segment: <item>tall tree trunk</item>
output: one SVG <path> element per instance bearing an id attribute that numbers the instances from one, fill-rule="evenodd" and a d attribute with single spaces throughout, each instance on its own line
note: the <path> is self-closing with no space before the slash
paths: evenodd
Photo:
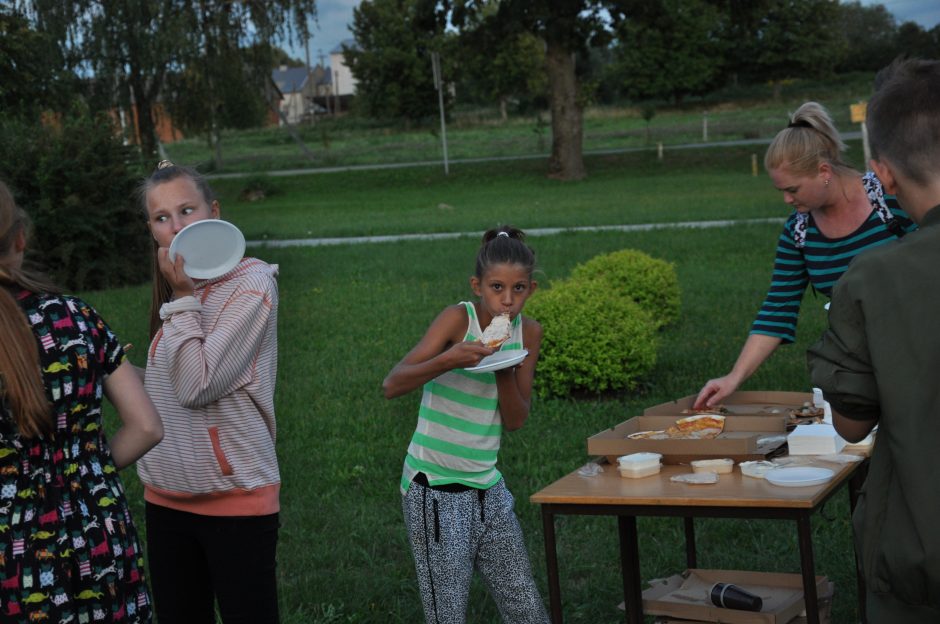
<path id="1" fill-rule="evenodd" d="M 140 148 L 143 160 L 150 166 L 155 166 L 157 157 L 157 143 L 156 130 L 153 118 L 153 103 L 143 85 L 131 80 L 131 88 L 133 99 L 133 103 L 136 109 L 136 126 L 140 144 Z"/>
<path id="2" fill-rule="evenodd" d="M 550 85 L 550 91 L 552 134 L 552 152 L 549 162 L 549 176 L 561 180 L 582 180 L 586 175 L 583 159 L 583 128 L 582 109 L 579 99 L 579 86 L 575 71 L 575 65 L 572 53 L 564 46 L 556 42 L 548 41 L 545 59 Z"/>
<path id="3" fill-rule="evenodd" d="M 507 100 L 507 96 L 499 96 L 499 104 L 500 118 L 503 123 L 508 122 Z"/>

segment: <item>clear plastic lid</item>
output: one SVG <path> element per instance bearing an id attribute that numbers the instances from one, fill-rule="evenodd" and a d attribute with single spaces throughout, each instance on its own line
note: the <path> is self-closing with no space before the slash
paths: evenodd
<path id="1" fill-rule="evenodd" d="M 630 468 L 636 468 L 649 465 L 655 465 L 659 463 L 662 457 L 661 453 L 647 452 L 640 452 L 618 457 L 619 467 Z"/>

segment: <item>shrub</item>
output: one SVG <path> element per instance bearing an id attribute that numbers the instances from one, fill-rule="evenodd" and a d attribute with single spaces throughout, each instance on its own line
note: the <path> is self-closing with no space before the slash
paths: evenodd
<path id="1" fill-rule="evenodd" d="M 255 174 L 248 177 L 245 181 L 240 192 L 239 197 L 244 201 L 259 201 L 280 193 L 280 188 L 275 183 L 272 177 L 264 174 Z"/>
<path id="2" fill-rule="evenodd" d="M 535 384 L 536 392 L 542 396 L 565 396 L 577 391 L 596 393 L 612 390 L 634 390 L 655 363 L 658 346 L 657 326 L 646 311 L 620 290 L 611 289 L 599 280 L 582 280 L 570 279 L 553 284 L 551 289 L 536 292 L 526 305 L 526 312 L 541 323 L 544 332 Z"/>
<path id="3" fill-rule="evenodd" d="M 663 260 L 657 259 L 637 250 L 624 249 L 611 253 L 597 256 L 578 266 L 572 271 L 571 280 L 598 280 L 608 288 L 620 292 L 629 297 L 650 314 L 658 328 L 672 323 L 678 319 L 680 310 L 680 292 L 677 275 L 673 264 Z"/>
<path id="4" fill-rule="evenodd" d="M 133 154 L 115 135 L 113 123 L 105 114 L 97 117 L 79 112 L 43 125 L 6 121 L 0 125 L 0 174 L 9 185 L 18 203 L 29 215 L 35 226 L 30 246 L 30 257 L 38 261 L 63 288 L 70 290 L 100 289 L 143 282 L 150 274 L 149 237 L 145 223 L 131 197 L 136 181 L 128 163 Z"/>

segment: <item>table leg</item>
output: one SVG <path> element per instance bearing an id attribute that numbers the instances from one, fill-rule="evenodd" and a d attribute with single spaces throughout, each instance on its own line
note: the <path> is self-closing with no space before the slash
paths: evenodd
<path id="1" fill-rule="evenodd" d="M 690 570 L 697 568 L 697 561 L 695 537 L 694 522 L 694 518 L 690 516 L 684 518 L 684 522 L 686 543 L 687 566 Z"/>
<path id="2" fill-rule="evenodd" d="M 641 582 L 639 559 L 637 525 L 635 516 L 622 516 L 618 517 L 618 524 L 625 606 L 626 623 L 631 624 L 643 624 L 643 619 Z"/>
<path id="3" fill-rule="evenodd" d="M 547 505 L 542 505 L 543 532 L 545 544 L 545 549 L 551 620 L 552 624 L 563 624 L 560 592 L 555 531 L 554 514 Z"/>
<path id="4" fill-rule="evenodd" d="M 810 513 L 808 512 L 799 516 L 797 520 L 798 530 L 798 537 L 801 559 L 801 564 L 807 624 L 819 624 L 819 613 L 815 574 L 810 517 Z"/>

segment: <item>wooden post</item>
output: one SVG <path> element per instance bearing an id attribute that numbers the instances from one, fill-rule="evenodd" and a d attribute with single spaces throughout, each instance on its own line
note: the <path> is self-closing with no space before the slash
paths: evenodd
<path id="1" fill-rule="evenodd" d="M 706 109 L 703 113 L 703 135 L 702 139 L 704 143 L 708 141 L 708 113 Z"/>
<path id="2" fill-rule="evenodd" d="M 657 143 L 657 157 L 659 161 L 663 161 L 663 144 L 661 141 Z"/>
<path id="3" fill-rule="evenodd" d="M 752 153 L 751 158 L 751 168 L 753 177 L 758 177 L 758 167 L 757 154 Z"/>
<path id="4" fill-rule="evenodd" d="M 852 123 L 860 123 L 863 142 L 863 152 L 866 168 L 871 159 L 871 155 L 868 136 L 867 128 L 865 124 L 867 109 L 867 102 L 858 102 L 860 103 L 850 105 L 851 119 Z"/>

